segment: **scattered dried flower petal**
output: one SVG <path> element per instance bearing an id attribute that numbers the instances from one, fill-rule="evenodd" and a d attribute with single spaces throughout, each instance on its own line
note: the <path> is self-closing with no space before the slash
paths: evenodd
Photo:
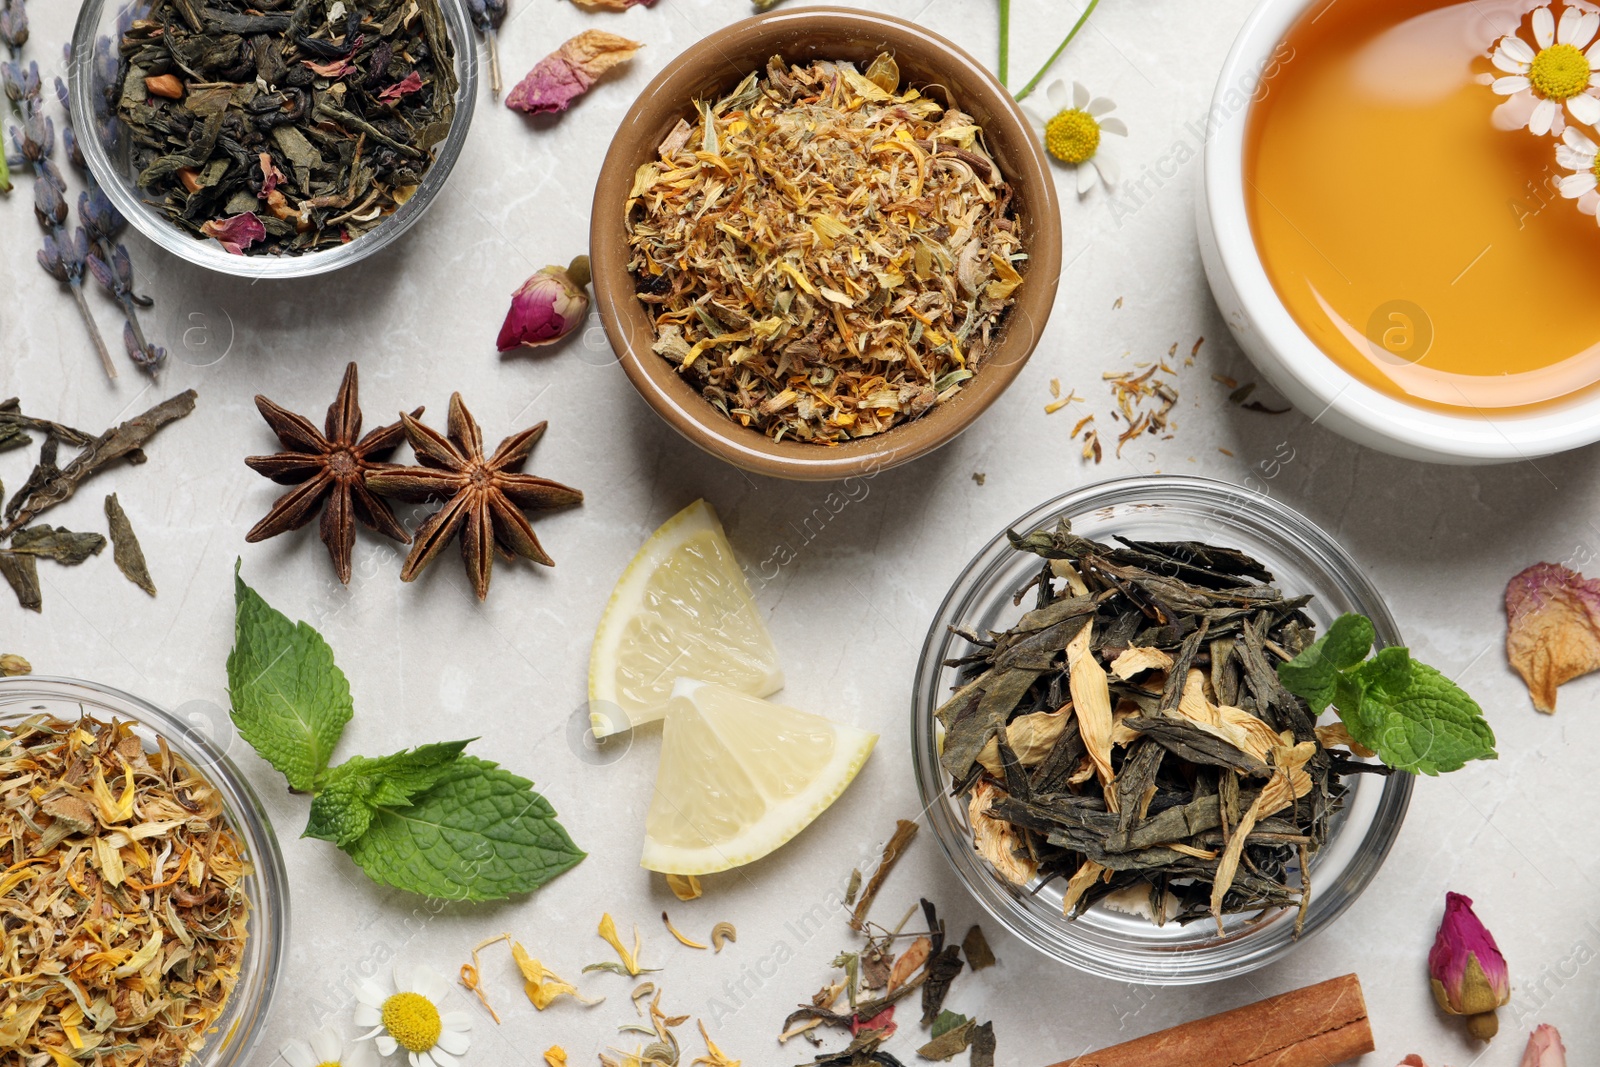
<path id="1" fill-rule="evenodd" d="M 385 103 L 395 103 L 405 95 L 420 91 L 424 84 L 421 74 L 413 69 L 403 79 L 387 87 L 378 94 L 379 100 Z"/>
<path id="2" fill-rule="evenodd" d="M 707 1049 L 707 1055 L 695 1058 L 692 1062 L 692 1067 L 703 1065 L 707 1067 L 740 1067 L 741 1061 L 733 1060 L 727 1057 L 712 1040 L 707 1033 L 703 1020 L 697 1020 L 697 1024 Z"/>
<path id="3" fill-rule="evenodd" d="M 568 1067 L 568 1059 L 566 1051 L 560 1046 L 552 1046 L 543 1053 L 543 1057 L 548 1067 Z"/>
<path id="4" fill-rule="evenodd" d="M 704 950 L 710 947 L 705 944 L 692 940 L 678 930 L 672 923 L 667 912 L 663 910 L 662 915 L 663 923 L 670 934 L 678 941 L 687 947 Z"/>
<path id="5" fill-rule="evenodd" d="M 703 893 L 698 876 L 688 875 L 666 874 L 665 878 L 668 886 L 680 901 L 691 901 L 699 898 Z"/>
<path id="6" fill-rule="evenodd" d="M 1557 686 L 1600 668 L 1600 581 L 1584 579 L 1583 575 L 1558 564 L 1538 563 L 1522 571 L 1509 582 L 1505 594 L 1507 618 L 1507 655 L 1511 664 L 1524 679 L 1536 709 L 1547 714 L 1555 711 Z"/>
<path id="7" fill-rule="evenodd" d="M 512 948 L 513 957 L 524 979 L 526 995 L 537 1010 L 544 1011 L 560 996 L 570 996 L 587 1006 L 600 1004 L 604 998 L 590 999 L 579 994 L 575 987 L 542 966 L 538 960 L 531 957 L 520 943 L 513 943 Z"/>
<path id="8" fill-rule="evenodd" d="M 1541 1024 L 1531 1033 L 1519 1067 L 1566 1067 L 1566 1051 L 1556 1028 L 1547 1024 Z"/>
<path id="9" fill-rule="evenodd" d="M 510 108 L 534 114 L 557 113 L 567 110 L 575 99 L 583 94 L 607 71 L 633 57 L 643 44 L 605 31 L 588 30 L 567 41 L 555 52 L 541 60 L 507 96 L 506 103 Z"/>

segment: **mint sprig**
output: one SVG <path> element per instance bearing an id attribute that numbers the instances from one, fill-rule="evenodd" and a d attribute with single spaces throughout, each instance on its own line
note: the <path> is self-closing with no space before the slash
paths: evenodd
<path id="1" fill-rule="evenodd" d="M 1415 661 L 1405 647 L 1389 646 L 1368 657 L 1376 637 L 1372 622 L 1363 616 L 1347 613 L 1334 622 L 1324 635 L 1289 662 L 1278 665 L 1279 680 L 1292 693 L 1306 700 L 1315 716 L 1333 707 L 1355 742 L 1376 752 L 1384 764 L 1397 770 L 1434 775 L 1460 769 L 1471 760 L 1496 758 L 1494 734 L 1477 703 L 1461 688 L 1433 667 Z"/>
<path id="2" fill-rule="evenodd" d="M 342 849 L 376 882 L 434 898 L 484 901 L 532 891 L 577 864 L 585 857 L 557 821 L 555 812 L 529 781 L 484 760 L 464 755 L 470 740 L 427 744 L 382 757 L 357 756 L 330 768 L 331 755 L 353 711 L 348 682 L 323 638 L 308 623 L 293 623 L 246 585 L 236 569 L 236 630 L 228 667 L 233 723 L 248 743 L 287 778 L 291 790 L 313 794 L 305 836 L 328 840 Z"/>

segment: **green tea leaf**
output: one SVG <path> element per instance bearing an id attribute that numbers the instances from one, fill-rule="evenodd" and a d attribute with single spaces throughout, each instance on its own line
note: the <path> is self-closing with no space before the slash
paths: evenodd
<path id="1" fill-rule="evenodd" d="M 1341 715 L 1355 741 L 1377 752 L 1383 763 L 1397 770 L 1433 775 L 1458 770 L 1470 760 L 1497 758 L 1494 734 L 1477 703 L 1450 679 L 1431 667 L 1411 660 L 1403 685 L 1392 665 L 1374 673 L 1374 679 L 1364 687 L 1357 715 Z M 1361 666 L 1374 666 L 1375 660 Z"/>
<path id="2" fill-rule="evenodd" d="M 953 1011 L 946 1009 L 941 1011 L 932 1024 L 931 1031 L 931 1037 L 936 1038 L 941 1037 L 944 1033 L 964 1025 L 969 1021 L 968 1017 Z"/>
<path id="3" fill-rule="evenodd" d="M 470 741 L 431 744 L 379 758 L 356 756 L 320 775 L 316 783 L 318 791 L 313 800 L 305 836 L 328 840 L 343 848 L 366 832 L 375 809 L 380 806 L 405 806 L 419 793 L 431 788 L 445 776 Z"/>
<path id="4" fill-rule="evenodd" d="M 462 755 L 429 790 L 413 796 L 409 805 L 377 805 L 368 830 L 344 849 L 376 882 L 439 899 L 483 901 L 534 890 L 575 865 L 585 857 L 560 826 L 549 803 L 532 789 L 532 783 L 489 762 Z"/>
<path id="5" fill-rule="evenodd" d="M 51 558 L 64 565 L 76 566 L 103 550 L 107 542 L 105 537 L 97 533 L 78 533 L 63 527 L 52 527 L 46 523 L 18 530 L 12 537 L 11 550 L 16 553 Z"/>
<path id="6" fill-rule="evenodd" d="M 1376 638 L 1374 626 L 1365 616 L 1345 614 L 1335 621 L 1324 635 L 1307 647 L 1293 661 L 1278 665 L 1279 679 L 1288 690 L 1306 700 L 1315 714 L 1320 714 L 1334 701 L 1336 683 L 1340 672 L 1358 665 L 1367 655 Z"/>
<path id="7" fill-rule="evenodd" d="M 287 778 L 291 789 L 309 792 L 314 786 L 353 711 L 347 679 L 334 662 L 330 647 L 306 622 L 292 623 L 243 582 L 236 565 L 236 639 L 227 663 L 233 723 L 248 743 Z"/>

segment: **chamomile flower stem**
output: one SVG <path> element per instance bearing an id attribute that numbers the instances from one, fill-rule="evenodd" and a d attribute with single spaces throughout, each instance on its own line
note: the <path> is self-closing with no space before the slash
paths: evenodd
<path id="1" fill-rule="evenodd" d="M 1060 45 L 1043 67 L 1035 76 L 1016 96 L 1016 100 L 1020 102 L 1032 94 L 1086 23 L 1098 5 L 1099 0 L 1090 0 L 1086 9 L 1068 33 Z"/>
<path id="2" fill-rule="evenodd" d="M 998 77 L 1003 87 L 1009 80 L 1011 7 L 1010 0 L 999 0 L 999 42 Z"/>

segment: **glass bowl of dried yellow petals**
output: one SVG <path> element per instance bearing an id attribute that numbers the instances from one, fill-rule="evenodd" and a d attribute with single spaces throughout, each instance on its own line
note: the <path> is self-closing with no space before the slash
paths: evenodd
<path id="1" fill-rule="evenodd" d="M 1396 624 L 1368 575 L 1331 537 L 1289 507 L 1257 491 L 1204 479 L 1168 476 L 1121 479 L 1073 491 L 1021 516 L 982 550 L 957 580 L 928 632 L 913 696 L 913 753 L 921 796 L 941 850 L 977 902 L 1013 933 L 1047 955 L 1091 974 L 1150 985 L 1192 984 L 1235 977 L 1275 961 L 1342 915 L 1377 875 L 1399 834 L 1416 778 L 1378 763 L 1328 715 L 1320 720 L 1283 688 L 1275 671 L 1346 612 L 1368 617 L 1379 647 L 1401 644 Z"/>
<path id="2" fill-rule="evenodd" d="M 280 978 L 287 946 L 288 898 L 280 848 L 259 800 L 225 753 L 232 729 L 223 710 L 197 703 L 182 718 L 142 700 L 92 682 L 26 676 L 0 679 L 0 806 L 11 848 L 0 888 L 12 958 L 0 1013 L 0 1043 L 26 1063 L 94 1060 L 129 1067 L 232 1067 L 246 1063 L 258 1043 Z"/>
<path id="3" fill-rule="evenodd" d="M 1045 151 L 1013 98 L 980 63 L 949 41 L 905 20 L 857 9 L 809 8 L 760 16 L 712 34 L 669 63 L 625 117 L 603 166 L 592 215 L 591 254 L 597 306 L 613 349 L 632 383 L 669 425 L 702 449 L 749 471 L 796 480 L 830 480 L 873 473 L 932 452 L 970 426 L 1009 385 L 1036 347 L 1054 303 L 1061 262 L 1061 212 Z"/>

